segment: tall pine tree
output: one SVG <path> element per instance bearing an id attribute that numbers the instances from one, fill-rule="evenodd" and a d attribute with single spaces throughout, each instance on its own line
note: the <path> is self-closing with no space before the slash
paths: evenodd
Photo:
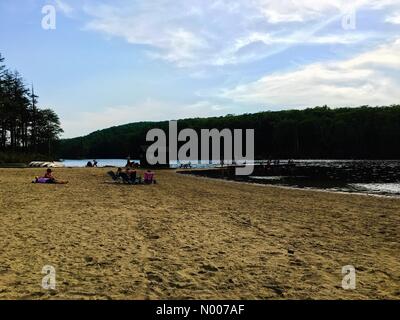
<path id="1" fill-rule="evenodd" d="M 38 108 L 37 97 L 34 92 L 33 85 L 30 91 L 26 86 L 22 77 L 17 71 L 13 72 L 9 71 L 4 64 L 4 59 L 0 53 L 0 151 L 12 151 L 37 152 L 46 153 L 50 152 L 51 143 L 59 138 L 59 135 L 63 132 L 61 128 L 59 119 L 56 113 L 50 109 L 43 109 Z"/>

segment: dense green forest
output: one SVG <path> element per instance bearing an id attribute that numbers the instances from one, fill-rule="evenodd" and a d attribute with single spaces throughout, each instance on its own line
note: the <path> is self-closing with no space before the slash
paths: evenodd
<path id="1" fill-rule="evenodd" d="M 237 115 L 229 115 L 222 117 L 187 119 L 177 121 L 179 130 L 185 128 L 192 128 L 196 130 L 216 128 L 244 129 L 248 128 L 255 129 L 255 149 L 256 159 L 280 158 L 315 159 L 400 159 L 400 105 L 386 107 L 330 108 L 326 106 L 300 110 L 296 110 Z M 139 157 L 141 153 L 141 146 L 146 145 L 145 139 L 147 131 L 153 128 L 161 128 L 167 132 L 168 122 L 140 122 L 111 128 L 95 132 L 87 136 L 60 141 L 57 148 L 57 155 L 62 158 L 123 158 L 129 155 L 135 158 Z"/>
<path id="2" fill-rule="evenodd" d="M 20 74 L 16 71 L 9 71 L 4 64 L 4 58 L 0 55 L 0 162 L 19 162 L 21 158 L 25 161 L 33 157 L 37 157 L 41 154 L 48 157 L 52 151 L 51 148 L 54 140 L 58 139 L 59 135 L 62 131 L 58 115 L 52 109 L 42 109 L 38 107 L 38 96 L 35 95 L 33 89 L 27 88 Z"/>

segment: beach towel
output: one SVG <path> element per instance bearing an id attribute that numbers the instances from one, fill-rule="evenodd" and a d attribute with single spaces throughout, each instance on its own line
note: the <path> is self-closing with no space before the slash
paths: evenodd
<path id="1" fill-rule="evenodd" d="M 36 183 L 42 183 L 40 184 L 45 183 L 49 183 L 51 179 L 47 178 L 46 178 L 40 177 L 42 178 L 35 178 L 37 179 L 33 182 Z"/>

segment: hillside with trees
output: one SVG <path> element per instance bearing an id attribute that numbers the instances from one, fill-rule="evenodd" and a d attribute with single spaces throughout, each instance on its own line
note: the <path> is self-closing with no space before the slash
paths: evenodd
<path id="1" fill-rule="evenodd" d="M 251 114 L 237 115 L 229 115 L 222 117 L 185 119 L 178 121 L 178 129 L 191 128 L 196 130 L 217 128 L 244 129 L 248 128 L 255 129 L 255 149 L 256 159 L 280 158 L 309 159 L 400 159 L 400 105 L 383 107 L 331 108 L 326 106 L 300 110 L 280 111 L 274 112 L 270 111 Z M 168 121 L 161 122 L 139 122 L 98 131 L 86 136 L 77 138 L 60 141 L 57 148 L 57 155 L 62 158 L 124 158 L 129 155 L 135 158 L 141 153 L 141 146 L 146 145 L 145 139 L 147 131 L 153 128 L 160 128 L 168 132 Z"/>
<path id="2" fill-rule="evenodd" d="M 16 71 L 10 71 L 4 64 L 4 58 L 0 55 L 0 162 L 23 162 L 28 161 L 36 157 L 46 158 L 52 157 L 52 146 L 54 141 L 57 140 L 62 132 L 58 115 L 51 109 L 43 109 L 38 107 L 38 96 L 35 95 L 33 89 L 27 88 L 21 75 Z"/>

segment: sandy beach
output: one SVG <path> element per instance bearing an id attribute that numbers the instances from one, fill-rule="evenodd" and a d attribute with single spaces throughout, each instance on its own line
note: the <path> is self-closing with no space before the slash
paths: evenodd
<path id="1" fill-rule="evenodd" d="M 42 174 L 44 169 L 0 169 L 0 299 L 400 299 L 400 199 L 296 190 L 221 181 L 176 174 L 173 170 L 156 172 L 158 184 L 149 186 L 133 186 L 106 184 L 106 169 L 55 169 L 55 176 L 69 181 L 69 185 L 36 185 L 30 183 L 34 176 Z M 357 271 L 357 286 L 355 290 L 343 290 L 341 268 L 346 265 L 353 265 Z M 46 264 L 56 268 L 57 290 L 46 290 L 41 287 L 42 269 Z"/>

